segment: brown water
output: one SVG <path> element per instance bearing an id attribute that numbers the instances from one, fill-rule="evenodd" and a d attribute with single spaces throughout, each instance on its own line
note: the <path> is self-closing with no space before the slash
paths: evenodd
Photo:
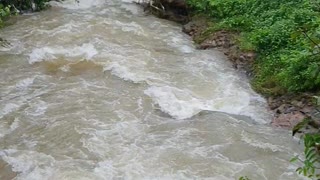
<path id="1" fill-rule="evenodd" d="M 216 51 L 196 51 L 190 38 L 183 34 L 180 27 L 173 23 L 144 15 L 141 9 L 129 1 L 111 0 L 80 0 L 80 5 L 71 0 L 62 4 L 54 3 L 52 9 L 36 14 L 19 16 L 18 23 L 0 30 L 1 36 L 6 38 L 10 44 L 0 48 L 0 179 L 25 179 L 29 180 L 58 179 L 214 179 L 218 180 L 235 179 L 246 175 L 254 180 L 271 179 L 295 180 L 300 178 L 294 172 L 298 165 L 289 163 L 289 159 L 302 151 L 297 142 L 291 138 L 289 131 L 272 129 L 268 126 L 271 116 L 267 109 L 265 100 L 253 91 L 246 79 L 237 74 L 222 54 Z"/>

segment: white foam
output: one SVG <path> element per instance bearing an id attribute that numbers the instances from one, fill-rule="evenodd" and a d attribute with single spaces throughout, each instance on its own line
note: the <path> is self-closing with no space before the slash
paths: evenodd
<path id="1" fill-rule="evenodd" d="M 20 90 L 28 88 L 30 86 L 34 83 L 35 77 L 31 77 L 33 78 L 28 78 L 20 80 L 17 84 L 16 82 L 16 88 L 18 89 L 22 89 Z"/>
<path id="2" fill-rule="evenodd" d="M 162 111 L 169 114 L 173 117 L 179 119 L 184 119 L 189 118 L 203 110 L 218 111 L 225 112 L 233 114 L 240 114 L 241 110 L 249 104 L 249 100 L 244 99 L 240 95 L 241 99 L 237 98 L 230 97 L 230 99 L 222 94 L 223 97 L 209 97 L 206 99 L 202 99 L 193 94 L 192 92 L 187 89 L 179 89 L 174 87 L 168 86 L 152 86 L 143 92 L 152 98 L 155 103 L 159 105 Z"/>
<path id="3" fill-rule="evenodd" d="M 22 105 L 22 103 L 7 103 L 2 107 L 0 106 L 3 109 L 0 109 L 0 119 L 6 115 L 15 111 L 19 109 Z"/>
<path id="4" fill-rule="evenodd" d="M 118 49 L 117 50 L 113 50 L 106 55 L 111 61 L 106 63 L 104 61 L 104 71 L 111 71 L 111 75 L 112 74 L 127 81 L 131 81 L 137 83 L 138 83 L 149 80 L 150 79 L 161 79 L 157 73 L 151 72 L 148 68 L 149 61 L 151 65 L 151 63 L 152 63 L 149 57 L 150 56 L 150 52 L 146 50 L 140 49 L 131 50 L 129 49 L 118 47 Z M 134 55 L 127 56 L 121 53 L 125 52 L 130 53 L 130 51 L 133 51 Z M 135 53 L 140 53 L 138 54 Z"/>
<path id="5" fill-rule="evenodd" d="M 113 179 L 117 174 L 118 173 L 116 169 L 113 165 L 113 163 L 114 162 L 106 160 L 108 161 L 103 161 L 98 163 L 96 168 L 94 169 L 94 173 L 103 177 L 108 177 L 109 179 Z"/>
<path id="6" fill-rule="evenodd" d="M 11 124 L 0 123 L 0 138 L 1 138 L 13 131 L 19 127 L 19 118 L 15 118 Z"/>
<path id="7" fill-rule="evenodd" d="M 57 59 L 57 55 L 68 57 L 80 57 L 85 59 L 88 60 L 92 59 L 94 56 L 98 54 L 98 52 L 92 44 L 90 44 L 86 43 L 81 46 L 69 47 L 56 46 L 52 47 L 47 47 L 37 48 L 32 51 L 29 55 L 29 63 L 32 64 L 38 62 L 44 61 Z"/>
<path id="8" fill-rule="evenodd" d="M 143 35 L 145 34 L 143 29 L 140 25 L 135 22 L 126 23 L 119 21 L 114 21 L 113 23 L 119 27 L 120 27 L 123 32 L 132 32 L 137 35 Z"/>
<path id="9" fill-rule="evenodd" d="M 171 47 L 174 48 L 183 53 L 187 53 L 187 54 L 191 53 L 195 51 L 195 47 L 190 43 L 190 41 L 187 36 L 185 36 L 179 33 L 173 32 L 169 32 L 171 33 L 167 33 L 165 39 L 164 37 L 164 41 Z"/>
<path id="10" fill-rule="evenodd" d="M 279 146 L 271 144 L 271 143 L 264 142 L 260 140 L 256 140 L 254 137 L 250 137 L 250 135 L 244 131 L 242 131 L 241 136 L 241 140 L 247 143 L 251 146 L 259 148 L 266 150 L 268 149 L 274 152 L 281 151 L 283 150 L 279 147 Z"/>
<path id="11" fill-rule="evenodd" d="M 87 9 L 92 7 L 96 7 L 101 5 L 105 3 L 105 1 L 103 0 L 70 0 L 66 0 L 61 2 L 54 1 L 50 1 L 50 3 L 48 3 L 52 6 L 61 7 L 68 9 L 75 9 L 73 10 L 80 9 Z"/>
<path id="12" fill-rule="evenodd" d="M 0 157 L 5 161 L 12 166 L 12 170 L 19 173 L 17 177 L 17 179 L 27 179 L 38 180 L 45 179 L 51 176 L 54 172 L 54 171 L 51 166 L 52 166 L 54 162 L 54 158 L 50 156 L 45 154 L 32 151 L 23 151 L 11 149 L 6 149 L 8 150 L 4 150 L 0 151 Z"/>
<path id="13" fill-rule="evenodd" d="M 41 33 L 40 34 L 44 33 L 51 37 L 58 36 L 61 34 L 64 34 L 72 32 L 79 32 L 80 27 L 80 23 L 79 22 L 71 21 L 66 24 L 60 26 L 53 29 L 47 30 L 38 29 L 37 31 Z"/>
<path id="14" fill-rule="evenodd" d="M 191 117 L 196 114 L 200 112 L 202 110 L 206 109 L 206 107 L 205 103 L 204 103 L 198 99 L 194 98 L 190 92 L 181 90 L 180 89 L 168 86 L 157 87 L 155 86 L 151 86 L 151 87 L 144 91 L 144 93 L 152 98 L 155 103 L 159 105 L 162 111 L 169 114 L 173 117 L 179 119 L 183 119 Z"/>
<path id="15" fill-rule="evenodd" d="M 19 126 L 19 122 L 21 121 L 17 118 L 15 118 L 13 122 L 10 126 L 10 130 L 12 131 L 18 128 Z"/>
<path id="16" fill-rule="evenodd" d="M 69 65 L 65 65 L 60 68 L 59 69 L 63 72 L 69 72 L 70 70 L 70 66 Z"/>
<path id="17" fill-rule="evenodd" d="M 147 0 L 121 0 L 122 2 L 129 3 L 130 3 L 134 2 L 139 3 Z"/>
<path id="18" fill-rule="evenodd" d="M 112 73 L 114 75 L 123 79 L 127 81 L 131 81 L 136 83 L 144 81 L 148 79 L 148 77 L 142 74 L 134 73 L 132 71 L 129 67 L 119 64 L 121 63 L 115 62 L 113 62 L 111 63 L 105 67 L 104 66 L 104 71 L 109 71 L 109 69 Z"/>
<path id="19" fill-rule="evenodd" d="M 48 107 L 47 108 L 47 103 L 41 100 L 35 99 L 37 100 L 32 100 L 32 102 L 28 103 L 30 107 L 28 107 L 25 111 L 26 114 L 29 115 L 34 116 L 38 116 L 43 115 L 46 111 Z"/>
<path id="20" fill-rule="evenodd" d="M 121 1 L 126 3 L 122 4 L 121 7 L 125 9 L 135 15 L 142 14 L 142 8 L 138 6 L 137 5 L 132 3 L 133 1 L 134 0 L 130 0 L 126 2 L 125 1 L 123 0 Z"/>

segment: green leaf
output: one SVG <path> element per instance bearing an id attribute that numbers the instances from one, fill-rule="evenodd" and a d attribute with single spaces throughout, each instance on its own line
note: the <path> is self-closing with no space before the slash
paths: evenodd
<path id="1" fill-rule="evenodd" d="M 305 155 L 306 159 L 309 160 L 312 158 L 309 158 L 316 155 L 316 151 L 315 148 L 311 147 L 311 149 L 310 147 Z"/>
<path id="2" fill-rule="evenodd" d="M 298 123 L 298 124 L 293 127 L 292 132 L 292 136 L 296 135 L 295 134 L 309 123 L 311 119 L 309 118 L 304 118 L 306 119 L 302 119 L 304 120 Z"/>
<path id="3" fill-rule="evenodd" d="M 307 168 L 303 168 L 303 175 L 306 176 L 307 176 Z"/>
<path id="4" fill-rule="evenodd" d="M 294 157 L 290 160 L 291 163 L 297 161 L 299 157 L 298 155 Z"/>

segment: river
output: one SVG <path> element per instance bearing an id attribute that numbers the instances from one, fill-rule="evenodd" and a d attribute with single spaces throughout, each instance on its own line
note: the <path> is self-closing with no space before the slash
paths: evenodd
<path id="1" fill-rule="evenodd" d="M 300 165 L 288 162 L 293 156 L 302 152 L 302 148 L 298 141 L 292 138 L 289 131 L 272 128 L 268 125 L 272 117 L 263 98 L 252 90 L 246 78 L 234 70 L 221 52 L 213 50 L 197 50 L 189 37 L 181 32 L 181 27 L 175 23 L 145 15 L 142 9 L 129 0 L 81 0 L 78 4 L 73 0 L 68 0 L 62 3 L 52 3 L 51 9 L 42 12 L 11 18 L 19 22 L 0 30 L 1 37 L 9 41 L 0 48 L 0 179 L 36 180 L 123 179 L 205 179 L 222 180 L 237 179 L 242 176 L 247 176 L 254 180 L 295 180 L 301 178 L 294 171 Z"/>

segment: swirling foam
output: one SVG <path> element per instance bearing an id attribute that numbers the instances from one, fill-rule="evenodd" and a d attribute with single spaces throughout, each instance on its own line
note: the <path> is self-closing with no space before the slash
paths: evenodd
<path id="1" fill-rule="evenodd" d="M 101 0 L 77 0 L 79 1 L 73 0 L 64 0 L 66 1 L 59 2 L 55 1 L 51 1 L 49 4 L 52 6 L 60 7 L 68 9 L 72 9 L 76 10 L 77 9 L 87 9 L 92 7 L 96 7 L 101 5 L 105 3 L 105 1 Z"/>
<path id="2" fill-rule="evenodd" d="M 161 87 L 151 86 L 151 87 L 144 91 L 144 93 L 152 98 L 155 102 L 155 103 L 159 105 L 162 111 L 169 114 L 173 117 L 179 119 L 185 119 L 193 116 L 194 115 L 207 108 L 206 103 L 205 101 L 202 101 L 196 98 L 194 98 L 190 92 L 181 90 L 177 88 L 174 88 L 169 86 L 165 86 Z"/>
<path id="3" fill-rule="evenodd" d="M 198 97 L 191 91 L 187 89 L 181 89 L 165 85 L 163 86 L 151 86 L 143 92 L 150 97 L 151 97 L 154 103 L 159 105 L 162 111 L 177 119 L 186 119 L 191 117 L 195 115 L 204 110 L 225 112 L 227 113 L 239 115 L 245 115 L 251 117 L 260 123 L 267 123 L 264 119 L 264 114 L 257 115 L 249 111 L 248 114 L 244 109 L 252 109 L 254 105 L 249 104 L 251 100 L 249 94 L 243 92 L 239 94 L 231 95 L 227 92 L 223 93 L 218 97 L 209 97 L 206 99 L 202 99 Z"/>
<path id="4" fill-rule="evenodd" d="M 98 54 L 98 52 L 92 44 L 84 44 L 81 46 L 77 46 L 70 48 L 63 47 L 61 46 L 47 47 L 37 48 L 32 51 L 29 55 L 29 63 L 32 64 L 38 62 L 44 61 L 57 59 L 60 54 L 60 56 L 73 57 L 79 57 L 84 58 L 88 60 L 92 59 L 94 56 Z"/>

